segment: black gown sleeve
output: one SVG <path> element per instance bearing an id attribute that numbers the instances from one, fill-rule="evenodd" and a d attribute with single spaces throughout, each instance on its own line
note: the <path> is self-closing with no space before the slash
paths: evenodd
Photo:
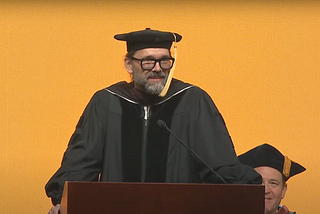
<path id="1" fill-rule="evenodd" d="M 191 115 L 191 126 L 190 130 L 193 130 L 190 135 L 193 139 L 192 141 L 194 145 L 191 145 L 199 155 L 221 176 L 225 179 L 227 183 L 256 184 L 261 184 L 261 177 L 253 168 L 240 163 L 235 152 L 233 143 L 222 116 L 209 95 L 205 92 L 203 92 L 195 105 Z M 200 172 L 203 182 L 221 183 L 217 177 L 212 173 L 208 167 L 202 166 Z"/>
<path id="2" fill-rule="evenodd" d="M 46 193 L 48 197 L 51 197 L 53 205 L 55 205 L 61 202 L 62 193 L 65 181 L 97 181 L 101 170 L 103 147 L 105 137 L 103 130 L 103 121 L 106 116 L 105 112 L 101 106 L 100 102 L 97 96 L 93 96 L 84 111 L 69 142 L 68 146 L 64 154 L 60 167 L 47 183 L 45 187 Z"/>

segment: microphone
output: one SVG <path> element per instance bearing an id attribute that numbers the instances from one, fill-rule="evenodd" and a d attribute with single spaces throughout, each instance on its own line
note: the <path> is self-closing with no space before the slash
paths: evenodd
<path id="1" fill-rule="evenodd" d="M 227 184 L 227 183 L 223 177 L 218 174 L 215 170 L 214 171 L 210 165 L 209 165 L 197 154 L 188 146 L 180 139 L 168 128 L 166 124 L 163 120 L 159 119 L 157 122 L 157 125 L 162 128 L 164 128 L 177 140 L 195 157 L 202 163 L 212 172 L 219 178 L 222 183 Z"/>

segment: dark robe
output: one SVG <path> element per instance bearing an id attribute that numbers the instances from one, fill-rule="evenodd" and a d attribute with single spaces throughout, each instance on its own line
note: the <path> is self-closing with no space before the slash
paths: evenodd
<path id="1" fill-rule="evenodd" d="M 146 95 L 133 89 L 133 83 L 120 82 L 97 92 L 92 98 L 83 113 L 71 138 L 62 160 L 61 166 L 48 182 L 45 187 L 47 195 L 51 198 L 54 205 L 60 202 L 65 181 L 90 181 L 129 182 L 159 182 L 182 183 L 200 183 L 204 182 L 217 183 L 222 183 L 207 167 L 192 156 L 188 150 L 184 147 L 165 129 L 156 125 L 159 119 L 163 120 L 176 136 L 186 144 L 229 183 L 261 183 L 261 177 L 250 167 L 240 164 L 235 153 L 234 147 L 222 117 L 215 105 L 207 93 L 198 87 L 173 79 L 167 95 L 162 98 L 152 95 Z"/>

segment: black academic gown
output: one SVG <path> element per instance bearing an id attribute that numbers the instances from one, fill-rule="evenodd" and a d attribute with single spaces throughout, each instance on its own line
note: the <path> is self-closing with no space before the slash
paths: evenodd
<path id="1" fill-rule="evenodd" d="M 151 96 L 145 99 L 138 96 L 133 89 L 133 83 L 120 82 L 97 92 L 92 98 L 83 113 L 69 142 L 68 147 L 64 154 L 61 166 L 48 182 L 45 187 L 47 195 L 52 198 L 53 205 L 60 202 L 65 181 L 98 181 L 121 182 L 158 182 L 181 183 L 199 183 L 204 182 L 221 183 L 206 166 L 195 159 L 186 148 L 181 145 L 167 130 L 156 125 L 159 119 L 164 120 L 171 131 L 185 143 L 225 179 L 229 183 L 261 183 L 261 177 L 250 167 L 240 164 L 235 153 L 233 144 L 221 115 L 213 102 L 207 93 L 198 87 L 173 79 L 170 89 L 165 97 Z"/>

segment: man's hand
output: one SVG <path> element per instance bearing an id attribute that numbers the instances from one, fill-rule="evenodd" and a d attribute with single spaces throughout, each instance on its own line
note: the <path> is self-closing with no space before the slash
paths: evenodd
<path id="1" fill-rule="evenodd" d="M 60 212 L 60 204 L 56 204 L 58 205 L 52 207 L 49 211 L 48 214 L 59 214 Z"/>
<path id="2" fill-rule="evenodd" d="M 278 210 L 277 214 L 287 214 L 289 211 L 289 209 L 284 205 Z"/>

